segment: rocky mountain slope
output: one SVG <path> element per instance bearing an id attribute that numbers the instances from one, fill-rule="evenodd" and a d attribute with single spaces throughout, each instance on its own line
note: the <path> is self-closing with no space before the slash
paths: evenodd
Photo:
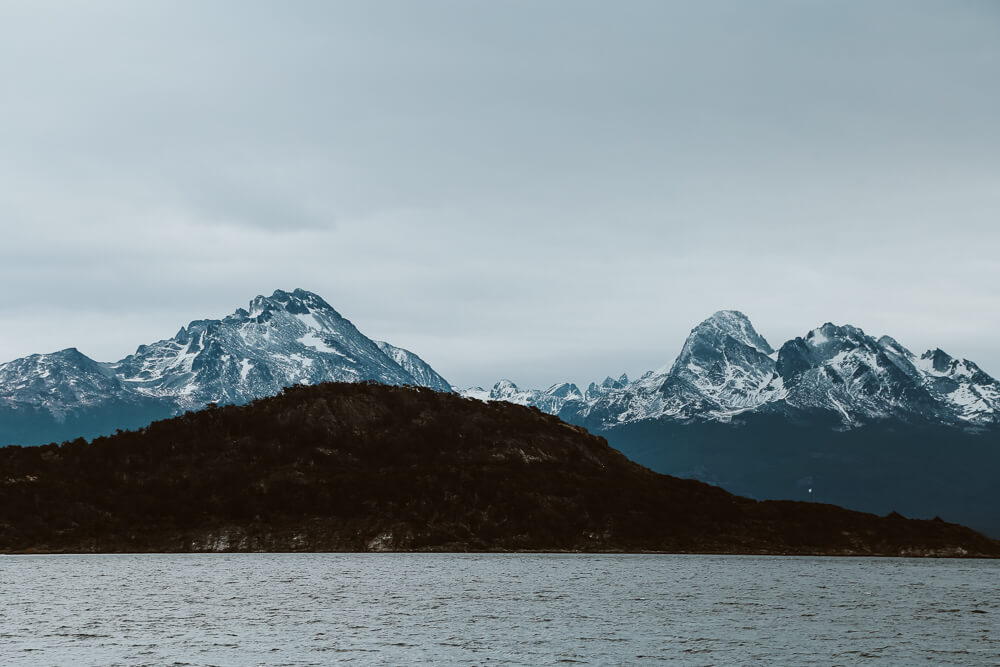
<path id="1" fill-rule="evenodd" d="M 297 387 L 247 405 L 212 408 L 152 424 L 143 430 L 61 445 L 0 448 L 0 552 L 103 552 L 373 550 L 547 550 L 939 556 L 1000 556 L 1000 544 L 964 527 L 937 520 L 907 520 L 896 514 L 880 517 L 815 503 L 752 501 L 699 482 L 659 475 L 630 461 L 601 438 L 537 410 L 501 402 L 484 403 L 422 388 L 335 383 Z"/>
<path id="2" fill-rule="evenodd" d="M 420 357 L 408 350 L 396 347 L 384 341 L 376 341 L 381 351 L 394 361 L 408 373 L 413 378 L 414 382 L 408 383 L 417 386 L 424 386 L 439 391 L 448 392 L 452 391 L 451 385 Z"/>
<path id="3" fill-rule="evenodd" d="M 240 403 L 275 394 L 287 386 L 335 381 L 372 381 L 389 384 L 426 386 L 450 392 L 450 385 L 416 354 L 389 344 L 372 341 L 316 294 L 298 289 L 292 292 L 276 291 L 269 297 L 257 296 L 246 309 L 239 309 L 224 318 L 193 321 L 171 338 L 140 346 L 135 353 L 115 363 L 98 363 L 74 349 L 20 359 L 0 365 L 0 444 L 13 442 L 32 444 L 82 436 L 90 436 L 136 426 L 211 403 Z"/>

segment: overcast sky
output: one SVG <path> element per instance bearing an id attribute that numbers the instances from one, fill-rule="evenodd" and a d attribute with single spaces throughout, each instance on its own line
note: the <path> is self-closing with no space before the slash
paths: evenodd
<path id="1" fill-rule="evenodd" d="M 889 334 L 918 353 L 935 345 L 1000 373 L 1000 3 L 951 1 L 623 2 L 289 2 L 4 0 L 0 13 L 0 361 L 72 346 L 101 361 L 115 360 L 197 318 L 224 316 L 260 293 L 300 287 L 319 293 L 368 335 L 414 350 L 456 385 L 488 385 L 505 376 L 526 387 L 639 373 L 672 361 L 690 328 L 718 309 L 742 309 L 774 346 L 825 322 L 852 323 L 875 335 Z"/>

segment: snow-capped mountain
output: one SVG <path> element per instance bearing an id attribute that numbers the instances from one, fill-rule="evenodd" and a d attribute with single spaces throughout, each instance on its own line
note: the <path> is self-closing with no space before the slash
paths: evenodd
<path id="1" fill-rule="evenodd" d="M 925 352 L 918 360 L 910 357 L 910 361 L 923 372 L 926 385 L 932 394 L 947 404 L 964 419 L 971 423 L 997 423 L 1000 403 L 1000 384 L 971 361 L 955 359 L 938 348 Z"/>
<path id="2" fill-rule="evenodd" d="M 575 384 L 566 382 L 554 384 L 545 390 L 521 389 L 509 379 L 501 379 L 489 391 L 477 386 L 460 391 L 463 396 L 484 401 L 504 401 L 517 404 L 536 407 L 552 414 L 560 414 L 564 406 L 576 406 L 597 400 L 602 397 L 627 386 L 629 381 L 626 374 L 622 374 L 617 380 L 609 377 L 600 383 L 591 383 L 583 393 Z"/>
<path id="3" fill-rule="evenodd" d="M 82 409 L 96 409 L 112 404 L 130 404 L 138 406 L 146 402 L 143 397 L 135 394 L 127 389 L 120 378 L 107 365 L 96 362 L 73 347 L 50 354 L 35 354 L 0 365 L 0 411 L 7 412 L 13 411 L 30 412 L 42 410 L 57 420 L 63 420 L 69 415 Z"/>
<path id="4" fill-rule="evenodd" d="M 464 394 L 485 400 L 504 400 L 536 406 L 570 420 L 606 428 L 645 420 L 704 421 L 729 422 L 741 414 L 781 414 L 798 419 L 821 413 L 833 414 L 845 428 L 892 419 L 957 426 L 978 426 L 1000 424 L 1000 384 L 970 361 L 954 359 L 938 349 L 918 357 L 887 335 L 877 340 L 855 327 L 826 324 L 782 345 L 778 352 L 754 329 L 748 317 L 736 311 L 718 311 L 692 330 L 675 362 L 630 382 L 591 384 L 583 396 L 554 401 L 550 391 L 522 390 L 502 381 L 487 395 L 471 390 Z"/>
<path id="5" fill-rule="evenodd" d="M 369 339 L 318 295 L 299 289 L 292 292 L 276 291 L 269 297 L 260 296 L 225 318 L 193 321 L 171 338 L 138 347 L 136 352 L 115 363 L 99 363 L 72 349 L 45 355 L 34 355 L 0 365 L 0 442 L 37 441 L 98 433 L 137 425 L 211 403 L 241 403 L 278 393 L 286 386 L 334 381 L 374 381 L 387 384 L 427 386 L 440 391 L 450 391 L 450 385 L 417 355 L 401 348 Z M 130 419 L 119 419 L 128 407 Z"/>
<path id="6" fill-rule="evenodd" d="M 574 383 L 559 383 L 550 387 L 546 390 L 520 390 L 511 380 L 501 379 L 489 391 L 479 387 L 467 389 L 461 392 L 464 396 L 485 401 L 504 401 L 521 405 L 535 406 L 544 411 L 557 415 L 566 403 L 576 403 L 584 400 L 584 395 Z"/>
<path id="7" fill-rule="evenodd" d="M 185 407 L 198 407 L 209 402 L 240 403 L 277 393 L 286 386 L 317 383 L 331 380 L 348 381 L 372 380 L 388 384 L 423 384 L 317 295 L 300 289 L 290 293 L 279 290 L 269 297 L 258 296 L 250 303 L 249 310 L 240 309 L 220 320 L 197 320 L 184 327 L 172 338 L 144 346 L 111 367 L 127 386 L 141 394 L 172 399 Z"/>
<path id="8" fill-rule="evenodd" d="M 615 390 L 623 388 L 629 384 L 629 377 L 624 373 L 616 379 L 608 376 L 599 384 L 595 382 L 591 382 L 584 394 L 584 399 L 590 401 L 595 400 Z"/>
<path id="9" fill-rule="evenodd" d="M 760 406 L 768 400 L 773 392 L 770 382 L 774 374 L 774 352 L 766 340 L 757 333 L 744 314 L 734 311 L 720 311 L 694 328 L 673 364 L 648 372 L 635 381 L 612 389 L 576 408 L 576 415 L 587 420 L 610 424 L 665 417 L 687 419 L 698 417 L 725 420 L 740 412 Z"/>
<path id="10" fill-rule="evenodd" d="M 937 421 L 970 420 L 963 412 L 950 409 L 942 396 L 935 396 L 929 387 L 929 378 L 913 363 L 914 355 L 888 336 L 876 340 L 854 326 L 838 326 L 828 323 L 811 331 L 803 338 L 797 338 L 784 344 L 778 354 L 775 383 L 783 389 L 774 396 L 792 408 L 834 410 L 839 414 L 844 424 L 850 426 L 893 417 Z"/>

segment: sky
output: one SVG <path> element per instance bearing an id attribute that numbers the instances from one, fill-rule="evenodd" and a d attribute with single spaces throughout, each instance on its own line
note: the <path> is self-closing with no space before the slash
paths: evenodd
<path id="1" fill-rule="evenodd" d="M 829 321 L 892 336 L 916 352 L 939 346 L 1000 376 L 1000 3 L 984 1 L 553 2 L 422 1 L 294 2 L 4 0 L 0 13 L 0 361 L 73 346 L 101 362 L 115 360 L 195 319 L 225 316 L 258 294 L 301 287 L 321 295 L 365 334 L 415 351 L 456 386 L 490 385 L 502 376 L 528 388 L 642 372 L 671 363 L 691 328 L 718 309 L 741 309 L 773 346 Z"/>

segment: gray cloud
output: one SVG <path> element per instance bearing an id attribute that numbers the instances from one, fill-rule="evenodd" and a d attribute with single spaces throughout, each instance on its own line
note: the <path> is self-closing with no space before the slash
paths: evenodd
<path id="1" fill-rule="evenodd" d="M 0 359 L 75 345 L 96 358 L 112 360 L 196 317 L 225 314 L 258 293 L 301 286 L 319 292 L 368 334 L 415 350 L 456 384 L 487 384 L 502 375 L 529 386 L 644 370 L 670 362 L 691 326 L 718 308 L 741 308 L 774 344 L 832 319 L 893 336 L 917 351 L 939 345 L 1000 375 L 996 333 L 1000 324 L 1000 138 L 995 119 L 1000 116 L 1000 13 L 992 3 L 631 2 L 627 3 L 301 2 L 284 8 L 269 2 L 3 3 L 0 15 L 0 255 Z"/>

